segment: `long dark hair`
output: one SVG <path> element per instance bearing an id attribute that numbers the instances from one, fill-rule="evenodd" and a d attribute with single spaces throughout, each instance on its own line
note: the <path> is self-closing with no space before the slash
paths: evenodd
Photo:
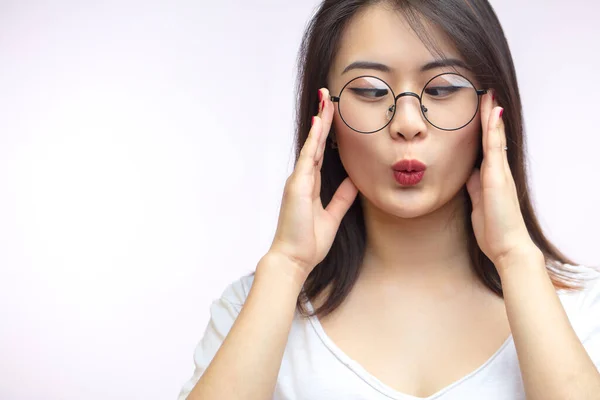
<path id="1" fill-rule="evenodd" d="M 309 23 L 303 36 L 298 58 L 299 72 L 297 87 L 297 100 L 295 157 L 296 161 L 309 133 L 311 117 L 318 112 L 318 89 L 327 86 L 327 74 L 339 46 L 343 29 L 354 15 L 364 7 L 383 3 L 402 13 L 425 46 L 441 59 L 445 58 L 443 53 L 435 44 L 422 21 L 426 21 L 438 27 L 448 35 L 477 78 L 482 88 L 493 89 L 499 102 L 505 109 L 505 129 L 509 148 L 508 159 L 516 185 L 522 213 L 531 238 L 544 255 L 549 275 L 556 289 L 579 290 L 583 287 L 577 270 L 568 268 L 576 264 L 560 252 L 545 236 L 536 217 L 531 201 L 527 180 L 522 107 L 515 70 L 507 41 L 497 16 L 487 0 L 365 0 L 324 0 Z M 323 261 L 310 273 L 298 298 L 297 309 L 304 315 L 327 315 L 338 307 L 350 292 L 358 277 L 366 246 L 366 234 L 360 196 L 355 201 L 343 219 L 330 251 Z M 466 218 L 469 252 L 478 278 L 497 295 L 503 296 L 500 278 L 492 262 L 480 249 L 475 238 L 470 219 Z M 337 151 L 327 144 L 323 160 L 321 198 L 324 205 L 328 204 L 337 188 L 347 175 Z M 325 302 L 311 314 L 305 307 L 306 300 L 313 300 L 330 284 L 331 289 Z M 466 194 L 465 215 L 470 216 L 472 209 L 470 197 Z M 480 147 L 477 167 L 481 164 L 483 151 Z"/>

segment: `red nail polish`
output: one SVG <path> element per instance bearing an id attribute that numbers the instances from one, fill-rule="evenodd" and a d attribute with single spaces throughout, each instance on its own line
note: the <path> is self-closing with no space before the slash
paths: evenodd
<path id="1" fill-rule="evenodd" d="M 495 100 L 496 96 L 495 95 L 495 91 L 492 91 L 492 100 Z"/>
<path id="2" fill-rule="evenodd" d="M 318 93 L 319 97 L 319 101 L 322 101 L 322 96 L 323 96 L 321 91 L 319 89 Z"/>
<path id="3" fill-rule="evenodd" d="M 504 109 L 503 108 L 500 110 L 499 117 L 502 118 L 503 113 Z"/>

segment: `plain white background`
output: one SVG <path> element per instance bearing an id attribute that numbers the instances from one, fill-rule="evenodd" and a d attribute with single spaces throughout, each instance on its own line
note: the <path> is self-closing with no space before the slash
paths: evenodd
<path id="1" fill-rule="evenodd" d="M 253 270 L 270 245 L 276 225 L 283 185 L 292 170 L 295 64 L 301 34 L 318 1 L 58 1 L 38 2 L 0 1 L 0 398 L 8 400 L 51 399 L 173 399 L 193 371 L 193 351 L 206 326 L 210 302 L 232 281 Z M 592 0 L 552 1 L 492 0 L 512 47 L 524 106 L 534 201 L 547 234 L 561 249 L 581 263 L 598 264 L 600 142 L 598 80 L 600 26 L 596 20 L 600 5 Z"/>

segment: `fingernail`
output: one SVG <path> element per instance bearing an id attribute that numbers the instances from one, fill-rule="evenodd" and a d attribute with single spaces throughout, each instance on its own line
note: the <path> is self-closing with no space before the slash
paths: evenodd
<path id="1" fill-rule="evenodd" d="M 321 90 L 319 89 L 318 93 L 319 97 L 319 101 L 322 101 L 322 97 L 323 97 Z"/>
<path id="2" fill-rule="evenodd" d="M 320 109 L 323 110 L 324 108 L 324 104 L 325 106 L 324 101 L 323 99 L 321 102 L 321 104 Z"/>
<path id="3" fill-rule="evenodd" d="M 499 116 L 499 118 L 502 118 L 503 112 L 504 110 L 503 107 L 500 111 Z"/>

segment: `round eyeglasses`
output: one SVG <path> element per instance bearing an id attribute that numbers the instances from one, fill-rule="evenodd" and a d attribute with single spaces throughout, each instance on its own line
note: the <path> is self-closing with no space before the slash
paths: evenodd
<path id="1" fill-rule="evenodd" d="M 339 95 L 330 97 L 332 102 L 337 102 L 340 116 L 346 125 L 355 131 L 365 134 L 374 133 L 386 127 L 394 118 L 396 111 L 396 101 L 403 96 L 413 96 L 419 100 L 420 109 L 425 119 L 436 128 L 447 131 L 458 130 L 469 124 L 476 116 L 480 102 L 479 96 L 487 93 L 486 89 L 476 89 L 472 83 L 465 77 L 459 74 L 451 72 L 445 72 L 433 77 L 425 84 L 420 96 L 413 92 L 405 92 L 396 96 L 390 86 L 380 78 L 367 75 L 354 78 L 343 87 Z"/>

